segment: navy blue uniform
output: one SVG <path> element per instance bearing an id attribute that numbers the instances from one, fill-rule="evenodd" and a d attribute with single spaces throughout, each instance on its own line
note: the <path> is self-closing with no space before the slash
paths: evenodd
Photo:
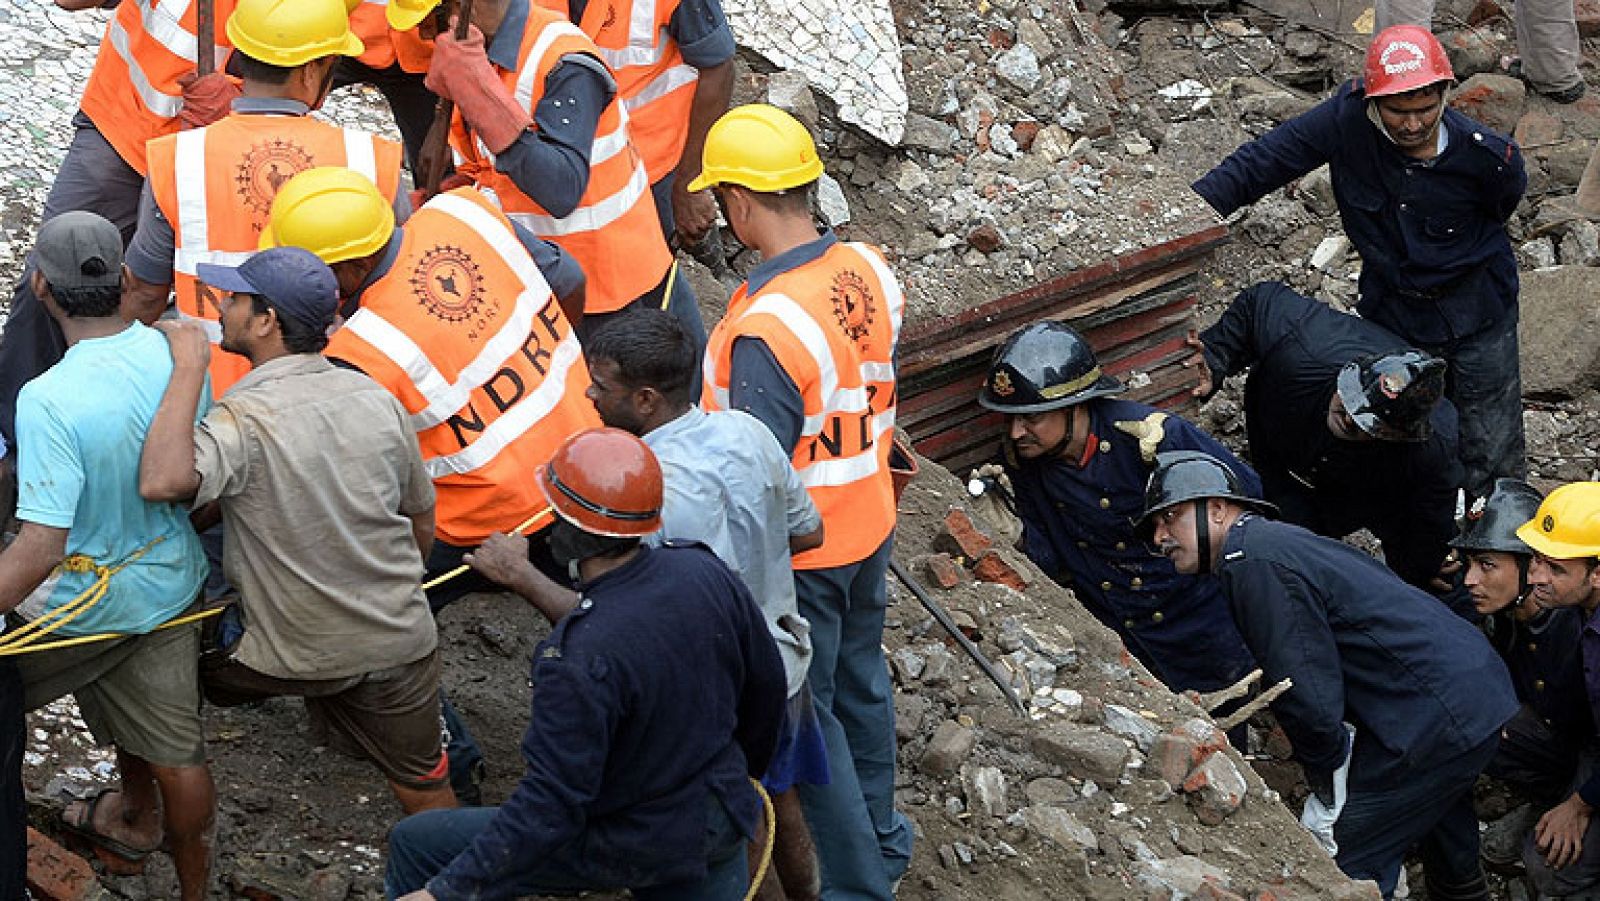
<path id="1" fill-rule="evenodd" d="M 636 558 L 582 586 L 578 604 L 534 650 L 532 715 L 522 746 L 527 770 L 512 795 L 500 808 L 435 811 L 407 819 L 391 837 L 390 887 L 406 892 L 420 887 L 419 875 L 440 901 L 456 898 L 500 898 L 584 888 L 642 888 L 704 879 L 711 861 L 734 848 L 738 875 L 744 877 L 743 840 L 760 835 L 761 803 L 748 778 L 764 772 L 774 746 L 787 688 L 782 662 L 759 610 L 741 581 L 703 545 L 640 549 Z M 437 847 L 458 838 L 465 849 L 445 857 Z M 442 857 L 451 863 L 431 879 L 426 871 Z"/>
<path id="2" fill-rule="evenodd" d="M 1494 752 L 1500 727 L 1516 712 L 1517 704 L 1506 667 L 1479 631 L 1357 549 L 1294 526 L 1246 513 L 1231 527 L 1223 543 L 1217 570 L 1240 630 L 1264 672 L 1263 685 L 1292 677 L 1294 687 L 1271 705 L 1313 787 L 1324 787 L 1350 752 L 1349 799 L 1334 828 L 1340 868 L 1353 878 L 1374 878 L 1387 897 L 1393 891 L 1403 854 L 1419 841 L 1430 884 L 1462 886 L 1479 879 L 1477 821 L 1471 807 L 1471 786 Z M 1351 751 L 1343 722 L 1355 726 L 1356 738 Z"/>
<path id="3" fill-rule="evenodd" d="M 1508 666 L 1521 709 L 1502 734 L 1501 746 L 1488 772 L 1524 789 L 1538 802 L 1551 807 L 1570 795 L 1580 753 L 1594 741 L 1596 735 L 1584 682 L 1581 646 L 1583 615 L 1579 608 L 1544 609 L 1526 621 L 1517 621 L 1508 609 L 1488 618 L 1481 626 Z M 1600 799 L 1600 772 L 1582 788 L 1591 796 Z"/>
<path id="4" fill-rule="evenodd" d="M 1381 327 L 1299 295 L 1281 283 L 1267 281 L 1242 291 L 1214 325 L 1200 334 L 1215 383 L 1249 368 L 1244 401 L 1251 458 L 1260 473 L 1267 499 L 1279 506 L 1283 519 L 1336 539 L 1366 527 L 1381 541 L 1387 564 L 1404 580 L 1423 589 L 1436 574 L 1456 533 L 1454 508 L 1463 473 L 1458 462 L 1457 412 L 1449 400 L 1441 400 L 1432 412 L 1433 435 L 1425 442 L 1347 441 L 1335 437 L 1327 426 L 1327 414 L 1340 369 L 1357 355 L 1405 350 L 1405 342 Z"/>
<path id="5" fill-rule="evenodd" d="M 1096 618 L 1119 634 L 1131 652 L 1171 689 L 1209 691 L 1234 683 L 1254 666 L 1233 623 L 1215 577 L 1178 575 L 1169 560 L 1154 553 L 1133 527 L 1143 508 L 1144 492 L 1156 451 L 1197 450 L 1218 457 L 1238 474 L 1249 494 L 1259 497 L 1261 485 L 1254 472 L 1207 434 L 1179 417 L 1161 414 L 1149 405 L 1114 399 L 1096 399 L 1079 407 L 1090 415 L 1090 435 L 1085 458 L 1076 465 L 1057 459 L 1005 461 L 1013 485 L 1026 555 L 1055 580 L 1067 586 Z M 1143 449 L 1128 429 L 1142 426 L 1153 413 L 1161 416 L 1159 442 L 1155 449 Z"/>
<path id="6" fill-rule="evenodd" d="M 1368 119 L 1361 81 L 1343 84 L 1331 98 L 1237 150 L 1192 186 L 1212 207 L 1225 216 L 1327 163 L 1344 230 L 1362 258 L 1359 312 L 1416 347 L 1446 359 L 1452 365 L 1446 391 L 1462 413 L 1462 456 L 1468 490 L 1475 496 L 1488 496 L 1495 476 L 1521 477 L 1525 470 L 1516 334 L 1517 264 L 1504 225 L 1525 191 L 1527 179 L 1521 152 L 1510 139 L 1449 108 L 1441 122 L 1448 142 L 1444 152 L 1429 161 L 1408 158 Z"/>

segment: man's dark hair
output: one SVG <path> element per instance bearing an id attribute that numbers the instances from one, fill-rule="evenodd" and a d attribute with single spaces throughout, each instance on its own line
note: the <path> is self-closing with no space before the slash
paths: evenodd
<path id="1" fill-rule="evenodd" d="M 277 320 L 286 349 L 292 353 L 316 353 L 322 351 L 327 345 L 329 340 L 325 331 L 316 330 L 294 317 L 284 315 L 281 311 L 277 311 Z M 263 315 L 274 307 L 261 295 L 252 293 L 252 310 L 255 315 Z"/>
<path id="2" fill-rule="evenodd" d="M 122 292 L 120 283 L 106 286 L 59 287 L 55 285 L 49 285 L 50 294 L 57 304 L 69 318 L 93 318 L 110 316 L 118 312 Z M 90 277 L 99 277 L 107 275 L 109 270 L 107 263 L 98 256 L 91 256 L 79 264 L 80 274 Z"/>
<path id="3" fill-rule="evenodd" d="M 817 182 L 812 182 L 805 185 L 779 192 L 761 192 L 750 190 L 750 194 L 758 204 L 772 211 L 800 215 L 810 215 Z"/>
<path id="4" fill-rule="evenodd" d="M 673 315 L 663 310 L 646 308 L 629 311 L 608 320 L 595 330 L 583 350 L 590 361 L 607 360 L 617 366 L 622 381 L 630 388 L 651 387 L 674 403 L 688 403 L 694 378 L 699 375 L 699 357 L 692 339 Z"/>
<path id="5" fill-rule="evenodd" d="M 295 67 L 284 67 L 265 62 L 249 56 L 242 52 L 235 52 L 231 67 L 241 78 L 269 85 L 280 86 L 286 84 Z"/>

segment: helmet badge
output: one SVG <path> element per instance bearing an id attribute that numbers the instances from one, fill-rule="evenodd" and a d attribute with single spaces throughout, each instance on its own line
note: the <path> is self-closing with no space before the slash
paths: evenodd
<path id="1" fill-rule="evenodd" d="M 1389 43 L 1381 54 L 1380 61 L 1387 75 L 1397 75 L 1420 70 L 1426 57 L 1422 48 L 1409 41 L 1397 40 Z"/>
<path id="2" fill-rule="evenodd" d="M 1553 516 L 1548 514 L 1542 519 L 1541 526 L 1544 532 L 1549 533 L 1555 531 L 1556 523 Z"/>
<path id="3" fill-rule="evenodd" d="M 1406 380 L 1400 373 L 1386 373 L 1379 378 L 1379 388 L 1385 397 L 1391 399 L 1397 399 L 1406 387 Z"/>
<path id="4" fill-rule="evenodd" d="M 993 375 L 991 385 L 992 389 L 996 395 L 1003 397 L 1009 396 L 1015 392 L 1015 388 L 1013 384 L 1008 371 L 1002 370 Z"/>
<path id="5" fill-rule="evenodd" d="M 1485 513 L 1487 504 L 1487 497 L 1478 497 L 1473 503 L 1467 513 L 1467 519 L 1471 521 L 1481 520 Z"/>

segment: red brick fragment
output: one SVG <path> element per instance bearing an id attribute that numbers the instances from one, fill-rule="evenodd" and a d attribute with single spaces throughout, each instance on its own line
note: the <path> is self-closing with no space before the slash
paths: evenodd
<path id="1" fill-rule="evenodd" d="M 1026 589 L 1028 582 L 1019 572 L 996 551 L 991 550 L 984 553 L 975 563 L 973 571 L 976 578 L 982 581 L 1004 585 L 1020 592 Z"/>
<path id="2" fill-rule="evenodd" d="M 947 553 L 936 553 L 926 556 L 925 561 L 925 566 L 931 579 L 942 589 L 952 589 L 968 580 L 967 572 Z"/>
<path id="3" fill-rule="evenodd" d="M 86 860 L 70 852 L 46 836 L 31 827 L 27 831 L 28 861 L 27 884 L 35 898 L 57 901 L 80 901 L 89 897 L 97 890 L 97 880 L 94 871 Z"/>
<path id="4" fill-rule="evenodd" d="M 970 561 L 975 560 L 994 545 L 992 540 L 974 524 L 969 515 L 961 508 L 952 508 L 945 517 L 941 538 L 945 540 L 951 552 Z"/>
<path id="5" fill-rule="evenodd" d="M 1041 124 L 1033 120 L 1023 120 L 1012 124 L 1012 136 L 1021 151 L 1025 152 L 1029 151 L 1041 128 Z"/>

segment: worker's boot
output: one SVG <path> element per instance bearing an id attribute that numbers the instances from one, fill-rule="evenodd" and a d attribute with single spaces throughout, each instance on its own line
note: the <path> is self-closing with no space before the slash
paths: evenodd
<path id="1" fill-rule="evenodd" d="M 1428 874 L 1426 884 L 1428 901 L 1490 901 L 1487 879 L 1480 869 L 1476 876 L 1463 882 L 1450 883 L 1437 879 L 1434 874 Z"/>

